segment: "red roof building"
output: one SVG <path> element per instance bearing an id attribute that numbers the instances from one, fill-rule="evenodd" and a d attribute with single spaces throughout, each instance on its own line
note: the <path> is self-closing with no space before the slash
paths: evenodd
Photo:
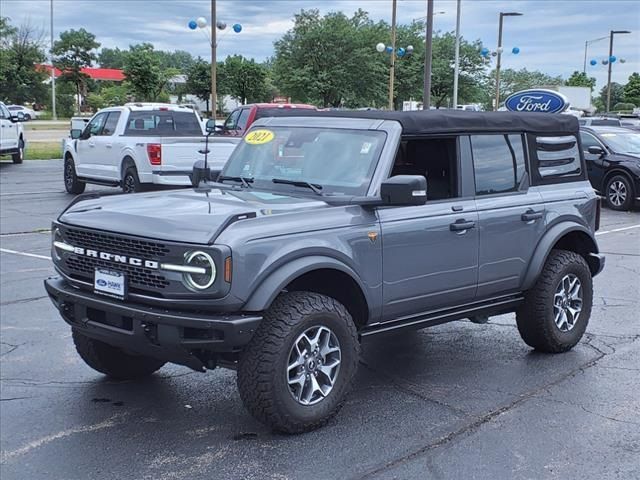
<path id="1" fill-rule="evenodd" d="M 119 82 L 124 80 L 125 76 L 122 70 L 118 69 L 100 68 L 95 68 L 87 67 L 81 69 L 81 72 L 85 74 L 94 80 L 101 81 L 112 81 Z M 47 72 L 50 76 L 52 67 L 50 65 L 38 64 L 35 67 L 39 70 Z M 57 79 L 62 73 L 58 68 L 54 68 L 54 74 Z"/>

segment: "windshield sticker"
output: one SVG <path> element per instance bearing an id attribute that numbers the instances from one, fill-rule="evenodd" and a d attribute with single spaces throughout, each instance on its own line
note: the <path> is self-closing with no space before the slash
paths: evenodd
<path id="1" fill-rule="evenodd" d="M 249 144 L 254 145 L 259 145 L 268 143 L 272 141 L 275 137 L 274 132 L 264 129 L 258 129 L 250 132 L 245 136 L 244 141 Z"/>
<path id="2" fill-rule="evenodd" d="M 372 146 L 372 143 L 370 142 L 363 142 L 360 152 L 362 154 L 368 154 Z"/>

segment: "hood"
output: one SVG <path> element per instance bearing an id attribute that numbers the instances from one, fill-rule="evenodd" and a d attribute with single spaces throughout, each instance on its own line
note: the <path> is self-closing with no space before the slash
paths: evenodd
<path id="1" fill-rule="evenodd" d="M 63 223 L 93 229 L 183 243 L 205 244 L 212 243 L 226 227 L 236 222 L 266 215 L 275 215 L 297 211 L 310 210 L 329 207 L 325 202 L 311 198 L 289 196 L 250 190 L 246 191 L 212 190 L 208 192 L 186 190 L 179 190 L 129 195 L 115 195 L 87 199 L 71 205 L 58 219 Z"/>
<path id="2" fill-rule="evenodd" d="M 607 160 L 615 162 L 638 162 L 640 159 L 640 153 L 637 154 L 633 153 L 622 153 L 616 152 L 607 159 Z"/>

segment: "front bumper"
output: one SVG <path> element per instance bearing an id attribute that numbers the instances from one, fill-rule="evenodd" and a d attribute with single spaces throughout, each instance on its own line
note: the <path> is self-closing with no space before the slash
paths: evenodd
<path id="1" fill-rule="evenodd" d="M 197 370 L 205 370 L 202 352 L 221 353 L 236 352 L 249 342 L 262 319 L 260 315 L 228 314 L 203 314 L 179 311 L 122 302 L 79 290 L 71 286 L 60 277 L 51 277 L 43 282 L 47 293 L 65 321 L 71 326 L 87 336 L 134 353 L 188 366 Z"/>

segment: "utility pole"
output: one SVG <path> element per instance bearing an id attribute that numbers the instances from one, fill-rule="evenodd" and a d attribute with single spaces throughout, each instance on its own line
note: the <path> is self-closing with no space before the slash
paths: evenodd
<path id="1" fill-rule="evenodd" d="M 611 86 L 612 64 L 611 59 L 613 55 L 613 40 L 615 34 L 623 34 L 632 33 L 629 31 L 615 31 L 611 30 L 610 33 L 608 68 L 607 92 L 606 111 L 609 112 L 610 110 Z"/>
<path id="2" fill-rule="evenodd" d="M 53 31 L 54 19 L 53 0 L 50 0 L 50 52 L 51 74 L 51 84 L 52 106 L 52 116 L 53 120 L 57 120 L 56 103 L 55 76 L 55 68 L 53 62 L 53 55 L 52 51 L 54 43 L 54 35 Z"/>
<path id="3" fill-rule="evenodd" d="M 503 17 L 508 16 L 521 16 L 523 13 L 513 12 L 500 12 L 499 17 L 499 24 L 498 41 L 497 52 L 496 75 L 496 87 L 495 100 L 494 111 L 497 111 L 499 107 L 500 97 L 500 74 L 501 62 L 502 44 L 503 22 Z"/>
<path id="4" fill-rule="evenodd" d="M 456 109 L 458 101 L 458 91 L 459 69 L 459 61 L 460 39 L 460 30 L 461 8 L 461 0 L 457 0 L 456 12 L 455 49 L 454 72 L 453 99 L 453 103 L 452 108 Z"/>
<path id="5" fill-rule="evenodd" d="M 425 41 L 425 58 L 424 73 L 423 96 L 423 110 L 429 110 L 430 108 L 431 72 L 432 68 L 432 49 L 433 27 L 433 23 L 434 7 L 433 0 L 427 0 L 427 11 Z"/>
<path id="6" fill-rule="evenodd" d="M 396 18 L 397 0 L 392 0 L 392 13 L 391 36 L 391 41 L 392 51 L 390 57 L 389 91 L 388 96 L 388 110 L 394 110 L 394 86 L 395 68 L 396 46 Z"/>
<path id="7" fill-rule="evenodd" d="M 217 31 L 216 8 L 216 0 L 211 0 L 211 107 L 212 117 L 215 121 L 217 108 L 217 80 L 216 76 L 217 72 L 217 55 L 216 51 L 217 47 Z"/>

